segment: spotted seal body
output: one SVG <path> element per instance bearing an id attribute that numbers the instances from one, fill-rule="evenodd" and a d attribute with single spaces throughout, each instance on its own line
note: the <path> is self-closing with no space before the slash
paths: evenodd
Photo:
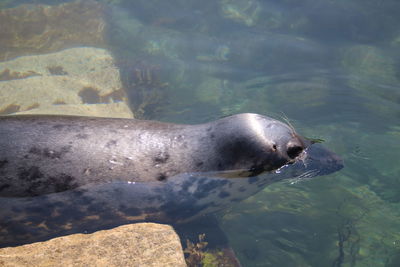
<path id="1" fill-rule="evenodd" d="M 306 146 L 306 142 L 285 124 L 270 118 L 255 114 L 240 114 L 204 124 L 196 125 L 182 125 L 140 120 L 58 116 L 14 116 L 0 118 L 0 197 L 25 197 L 65 191 L 88 184 L 119 181 L 134 182 L 147 182 L 164 181 L 172 176 L 183 173 L 242 170 L 244 176 L 253 176 L 266 171 L 274 170 L 294 160 Z"/>
<path id="2" fill-rule="evenodd" d="M 272 182 L 297 177 L 310 177 L 330 173 L 342 169 L 342 162 L 335 154 L 316 144 L 312 145 L 296 134 L 292 128 L 278 121 L 256 114 L 240 114 L 201 125 L 180 125 L 149 121 L 77 117 L 41 116 L 1 117 L 0 122 L 0 208 L 0 247 L 43 240 L 59 235 L 103 229 L 126 223 L 141 221 L 151 221 L 169 223 L 184 221 L 218 210 L 235 201 L 239 201 L 257 192 Z"/>

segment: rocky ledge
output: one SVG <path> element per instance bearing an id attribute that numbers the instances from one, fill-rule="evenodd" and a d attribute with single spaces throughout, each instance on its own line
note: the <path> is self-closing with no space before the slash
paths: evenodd
<path id="1" fill-rule="evenodd" d="M 181 244 L 179 238 L 171 226 L 151 223 L 140 223 L 121 226 L 110 230 L 99 231 L 92 234 L 77 234 L 55 238 L 45 242 L 40 242 L 16 247 L 12 247 L 0 249 L 0 266 L 8 267 L 15 266 L 103 266 L 111 267 L 114 266 L 171 266 L 175 267 L 186 266 Z"/>

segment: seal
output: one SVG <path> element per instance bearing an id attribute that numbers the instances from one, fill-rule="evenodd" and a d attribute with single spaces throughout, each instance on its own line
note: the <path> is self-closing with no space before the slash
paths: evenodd
<path id="1" fill-rule="evenodd" d="M 301 137 L 289 126 L 271 118 L 255 114 L 239 114 L 208 123 L 197 125 L 184 125 L 129 119 L 98 118 L 65 116 L 17 116 L 1 117 L 0 122 L 0 197 L 22 197 L 35 196 L 69 190 L 88 184 L 120 181 L 131 182 L 147 182 L 164 181 L 175 175 L 185 173 L 219 171 L 229 171 L 231 176 L 254 176 L 266 171 L 275 170 L 294 161 L 310 143 Z"/>
<path id="2" fill-rule="evenodd" d="M 182 125 L 140 120 L 53 116 L 9 116 L 0 118 L 0 218 L 0 247 L 41 241 L 57 236 L 81 232 L 91 232 L 133 222 L 146 221 L 175 224 L 190 221 L 203 215 L 210 214 L 256 193 L 269 184 L 286 179 L 303 179 L 331 173 L 341 169 L 344 165 L 339 157 L 319 144 L 312 144 L 300 136 L 289 126 L 276 120 L 256 114 L 239 114 L 208 123 L 196 125 Z"/>

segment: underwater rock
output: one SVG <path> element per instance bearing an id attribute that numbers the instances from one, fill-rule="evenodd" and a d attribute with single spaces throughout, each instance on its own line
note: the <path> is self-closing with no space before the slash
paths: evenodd
<path id="1" fill-rule="evenodd" d="M 341 63 L 342 67 L 349 73 L 348 85 L 353 89 L 360 90 L 364 92 L 367 91 L 392 102 L 400 103 L 400 95 L 397 86 L 400 81 L 398 76 L 397 63 L 393 56 L 388 52 L 373 46 L 363 45 L 356 45 L 343 49 Z"/>
<path id="2" fill-rule="evenodd" d="M 177 0 L 171 0 L 167 1 L 159 0 L 137 0 L 133 1 L 129 0 L 119 0 L 120 7 L 121 7 L 145 24 L 157 26 L 177 30 L 181 32 L 187 32 L 196 31 L 200 29 L 203 30 L 209 25 L 210 21 L 215 22 L 216 1 Z M 109 0 L 103 0 L 103 2 L 110 2 Z M 215 24 L 211 23 L 215 28 Z"/>
<path id="3" fill-rule="evenodd" d="M 184 252 L 186 255 L 186 262 L 189 267 L 196 266 L 210 267 L 213 266 L 220 266 L 239 267 L 241 266 L 234 252 L 231 248 L 225 248 L 207 249 L 208 242 L 206 242 L 206 234 L 201 234 L 198 236 L 199 240 L 196 244 L 187 239 L 186 242 L 186 246 Z"/>
<path id="4" fill-rule="evenodd" d="M 291 31 L 292 30 L 298 33 L 302 33 L 312 38 L 316 38 L 320 40 L 349 43 L 377 43 L 384 42 L 392 37 L 393 35 L 398 33 L 398 27 L 399 19 L 398 12 L 400 5 L 399 1 L 395 0 L 387 0 L 382 3 L 381 1 L 373 0 L 336 1 L 324 0 L 283 0 L 279 1 L 262 1 L 264 10 L 270 7 L 265 8 L 264 2 L 267 2 L 269 6 L 275 7 L 282 15 L 283 29 Z M 262 14 L 263 19 L 269 17 Z"/>
<path id="5" fill-rule="evenodd" d="M 269 76 L 261 76 L 241 82 L 230 84 L 229 89 L 231 91 L 231 103 L 234 101 L 235 105 L 228 105 L 229 109 L 224 109 L 227 114 L 244 110 L 254 110 L 262 113 L 264 112 L 281 116 L 288 113 L 294 119 L 299 119 L 302 113 L 298 111 L 301 106 L 303 110 L 307 110 L 304 114 L 313 113 L 320 108 L 329 105 L 329 81 L 324 77 L 318 77 L 313 73 L 308 72 L 307 75 L 297 79 L 297 74 L 290 74 L 278 76 L 273 75 Z M 313 118 L 318 118 L 315 114 Z M 236 109 L 232 108 L 236 105 Z M 275 113 L 279 111 L 282 113 Z"/>
<path id="6" fill-rule="evenodd" d="M 391 47 L 395 48 L 393 49 L 398 49 L 400 46 L 400 35 L 398 35 L 394 37 L 390 43 Z"/>
<path id="7" fill-rule="evenodd" d="M 76 46 L 90 46 L 105 47 L 105 41 L 106 23 L 103 5 L 95 1 L 76 1 L 55 6 L 37 5 L 22 5 L 18 7 L 0 10 L 0 40 L 2 45 L 0 47 L 0 61 L 7 60 L 22 55 L 44 53 L 52 52 L 66 48 Z"/>
<path id="8" fill-rule="evenodd" d="M 285 73 L 296 72 L 300 70 L 316 70 L 324 68 L 327 61 L 330 57 L 330 52 L 319 43 L 307 38 L 301 36 L 280 34 L 270 32 L 261 34 L 248 31 L 249 32 L 232 33 L 229 37 L 230 42 L 229 63 L 232 68 L 236 69 L 229 78 L 235 80 L 243 80 L 253 76 L 258 73 Z"/>
<path id="9" fill-rule="evenodd" d="M 196 87 L 195 91 L 195 95 L 198 101 L 205 102 L 212 104 L 218 104 L 223 96 L 223 90 L 224 86 L 223 84 L 223 80 L 211 77 L 205 77 L 201 83 Z"/>
<path id="10" fill-rule="evenodd" d="M 295 110 L 296 105 L 300 105 L 305 109 L 310 109 L 319 108 L 325 106 L 329 101 L 328 94 L 329 96 L 329 85 L 328 80 L 318 77 L 310 77 L 309 79 L 302 81 L 292 81 L 279 83 L 279 84 L 274 86 L 275 88 L 270 88 L 266 87 L 266 91 L 264 91 L 270 99 L 279 105 L 285 106 L 285 110 Z M 295 98 L 290 96 L 294 96 L 295 94 Z M 278 111 L 278 105 L 277 108 Z"/>
<path id="11" fill-rule="evenodd" d="M 12 247 L 0 249 L 0 265 L 5 267 L 12 266 L 120 266 L 186 266 L 181 245 L 179 238 L 171 226 L 151 223 L 142 223 L 121 226 L 110 230 L 99 231 L 92 234 L 77 234 L 55 238 L 45 242 L 40 242 L 17 247 Z"/>
<path id="12" fill-rule="evenodd" d="M 396 62 L 383 51 L 377 47 L 365 45 L 356 45 L 344 49 L 342 54 L 342 58 L 341 62 L 343 67 L 353 75 L 360 76 L 360 78 L 365 77 L 372 79 L 377 79 L 384 82 L 396 82 L 396 73 L 395 66 Z M 358 84 L 354 84 L 356 88 Z"/>
<path id="13" fill-rule="evenodd" d="M 100 115 L 117 116 L 116 110 L 123 112 L 117 117 L 132 117 L 121 81 L 119 72 L 114 63 L 114 59 L 106 49 L 84 47 L 67 49 L 59 52 L 49 54 L 20 57 L 9 61 L 0 63 L 0 114 L 7 114 L 32 110 L 28 113 L 34 114 L 53 113 L 59 114 L 62 110 L 71 115 L 79 111 L 73 109 L 74 105 L 82 105 L 80 111 L 91 110 L 87 115 L 96 115 L 98 111 Z M 93 105 L 83 105 L 85 104 L 112 103 L 119 103 L 107 113 L 107 109 L 111 107 L 106 105 L 97 105 L 95 109 Z M 73 105 L 68 108 L 64 105 Z M 104 106 L 104 111 L 99 111 Z"/>

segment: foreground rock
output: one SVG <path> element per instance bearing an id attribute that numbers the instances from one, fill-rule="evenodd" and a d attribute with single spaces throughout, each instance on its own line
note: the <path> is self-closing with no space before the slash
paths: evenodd
<path id="1" fill-rule="evenodd" d="M 0 249 L 0 266 L 8 267 L 15 266 L 124 266 L 171 266 L 175 267 L 186 266 L 181 245 L 178 237 L 171 226 L 151 223 L 141 223 L 122 226 L 109 230 L 99 231 L 92 234 L 77 234 L 63 237 L 55 238 L 46 242 L 40 242 L 13 248 L 6 248 Z"/>

